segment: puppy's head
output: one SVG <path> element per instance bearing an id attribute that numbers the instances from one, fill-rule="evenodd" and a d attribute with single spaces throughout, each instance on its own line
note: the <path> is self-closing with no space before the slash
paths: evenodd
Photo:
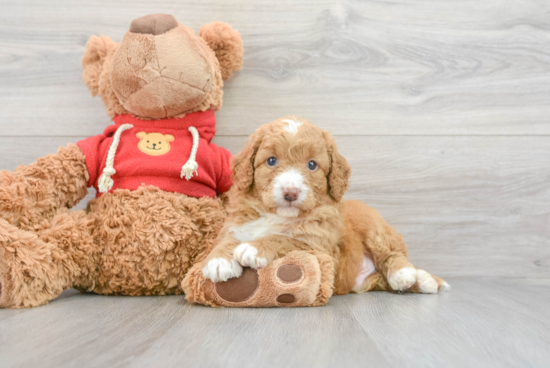
<path id="1" fill-rule="evenodd" d="M 252 196 L 261 201 L 266 211 L 278 214 L 285 217 L 296 217 L 321 205 L 339 202 L 348 186 L 348 181 L 351 171 L 346 159 L 338 153 L 332 136 L 326 131 L 322 130 L 306 120 L 298 117 L 285 117 L 262 126 L 250 137 L 245 147 L 233 160 L 232 165 L 234 185 L 233 190 L 244 196 Z"/>

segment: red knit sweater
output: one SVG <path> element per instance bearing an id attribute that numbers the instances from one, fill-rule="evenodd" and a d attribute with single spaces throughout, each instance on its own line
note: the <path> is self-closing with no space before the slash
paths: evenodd
<path id="1" fill-rule="evenodd" d="M 133 128 L 122 131 L 119 144 L 115 152 L 113 167 L 117 172 L 111 176 L 114 185 L 110 191 L 117 189 L 134 190 L 143 185 L 152 185 L 168 192 L 175 192 L 194 197 L 215 196 L 226 192 L 231 187 L 230 152 L 210 142 L 215 134 L 215 116 L 213 111 L 191 113 L 182 118 L 171 118 L 159 120 L 141 120 L 129 115 L 119 115 L 114 118 L 115 124 L 106 128 L 103 134 L 82 140 L 77 143 L 84 153 L 90 178 L 88 185 L 98 188 L 98 180 L 105 168 L 108 152 L 112 144 L 115 133 L 122 124 L 132 124 Z M 196 159 L 198 166 L 197 172 L 188 180 L 180 177 L 182 167 L 190 157 L 194 138 L 188 128 L 192 126 L 197 129 L 200 137 Z M 98 191 L 97 197 L 102 194 Z"/>

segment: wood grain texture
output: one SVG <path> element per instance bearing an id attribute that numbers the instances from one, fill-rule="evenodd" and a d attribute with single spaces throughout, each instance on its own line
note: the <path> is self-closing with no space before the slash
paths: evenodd
<path id="1" fill-rule="evenodd" d="M 449 280 L 453 288 L 451 292 L 438 295 L 393 294 L 382 292 L 333 297 L 325 307 L 290 309 L 216 309 L 186 304 L 181 296 L 157 297 L 107 297 L 68 291 L 67 296 L 43 307 L 19 311 L 0 310 L 0 364 L 4 367 L 152 367 L 207 367 L 212 366 L 243 367 L 430 367 L 546 367 L 550 357 L 550 311 L 550 280 L 500 280 L 457 278 Z"/>
<path id="2" fill-rule="evenodd" d="M 547 21 L 550 11 L 550 2 L 539 0 L 506 1 L 505 7 L 501 0 L 478 0 L 365 1 L 339 0 L 261 1 L 236 0 L 227 3 L 219 0 L 195 1 L 117 1 L 23 0 L 15 2 L 2 0 L 0 18 L 0 88 L 2 135 L 17 136 L 30 134 L 87 136 L 95 134 L 108 123 L 100 100 L 91 98 L 81 80 L 80 61 L 86 41 L 92 34 L 106 34 L 119 41 L 133 18 L 153 12 L 171 13 L 197 31 L 203 23 L 220 20 L 230 23 L 242 33 L 246 50 L 244 70 L 226 84 L 225 106 L 218 115 L 219 135 L 248 135 L 260 124 L 288 114 L 303 115 L 339 135 L 456 135 L 521 135 L 550 134 L 550 72 L 550 28 Z"/>

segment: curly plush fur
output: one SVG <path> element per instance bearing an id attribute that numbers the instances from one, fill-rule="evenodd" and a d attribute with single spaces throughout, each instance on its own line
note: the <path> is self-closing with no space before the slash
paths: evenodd
<path id="1" fill-rule="evenodd" d="M 56 154 L 40 158 L 33 164 L 19 167 L 14 172 L 0 171 L 0 308 L 19 308 L 39 306 L 55 298 L 65 289 L 72 287 L 101 294 L 150 295 L 178 294 L 182 292 L 180 284 L 190 267 L 204 258 L 212 248 L 225 216 L 222 198 L 193 198 L 182 194 L 165 192 L 155 187 L 143 186 L 134 191 L 116 190 L 90 202 L 86 211 L 68 211 L 87 194 L 88 172 L 85 156 L 76 145 L 60 148 Z M 117 96 L 111 80 L 146 83 L 152 73 L 171 72 L 163 77 L 169 81 L 174 73 L 183 75 L 191 69 L 180 59 L 182 48 L 170 49 L 171 43 L 185 46 L 184 56 L 201 61 L 195 74 L 188 75 L 191 80 L 211 83 L 211 88 L 201 88 L 200 101 L 188 101 L 186 95 L 168 89 L 141 91 L 141 97 L 167 103 L 158 110 L 169 112 L 175 100 L 178 107 L 192 105 L 172 115 L 180 117 L 195 111 L 216 110 L 222 106 L 223 78 L 227 78 L 242 66 L 242 39 L 228 24 L 218 23 L 202 26 L 207 39 L 202 38 L 186 27 L 176 23 L 160 35 L 128 32 L 120 45 L 107 37 L 90 37 L 82 60 L 83 78 L 91 93 L 102 98 L 109 116 L 130 113 L 142 120 L 151 120 L 159 117 L 145 114 L 143 109 L 128 110 Z M 125 61 L 140 63 L 140 56 L 154 57 L 165 64 L 168 69 L 156 70 L 144 68 L 137 70 L 126 68 Z M 118 49 L 122 66 L 113 75 L 113 65 Z M 159 53 L 158 47 L 164 47 L 164 54 Z"/>

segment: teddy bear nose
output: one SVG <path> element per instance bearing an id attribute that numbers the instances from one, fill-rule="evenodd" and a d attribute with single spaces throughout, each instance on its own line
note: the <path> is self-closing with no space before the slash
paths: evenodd
<path id="1" fill-rule="evenodd" d="M 285 188 L 283 191 L 283 195 L 285 200 L 291 202 L 296 201 L 300 193 L 300 190 L 297 188 Z"/>
<path id="2" fill-rule="evenodd" d="M 166 14 L 151 14 L 136 19 L 132 21 L 130 27 L 129 31 L 135 33 L 157 35 L 161 35 L 178 26 L 178 23 L 174 16 Z"/>

